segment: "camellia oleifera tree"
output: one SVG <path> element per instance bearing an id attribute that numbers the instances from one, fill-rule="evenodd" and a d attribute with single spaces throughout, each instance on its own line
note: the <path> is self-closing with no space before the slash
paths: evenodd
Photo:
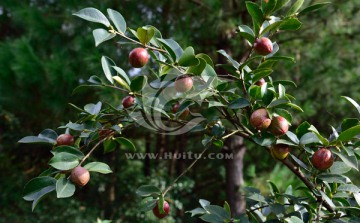
<path id="1" fill-rule="evenodd" d="M 130 128 L 145 128 L 159 134 L 178 135 L 186 133 L 202 133 L 204 149 L 185 170 L 164 190 L 152 185 L 140 185 L 135 193 L 143 197 L 139 210 L 144 212 L 151 211 L 160 219 L 170 214 L 171 204 L 169 197 L 174 186 L 211 147 L 223 147 L 223 141 L 236 134 L 258 145 L 258 147 L 291 170 L 304 183 L 294 188 L 290 187 L 284 192 L 280 191 L 273 182 L 269 183 L 271 194 L 262 195 L 258 189 L 249 187 L 244 189 L 247 203 L 246 212 L 239 216 L 233 216 L 227 201 L 223 206 L 212 205 L 206 199 L 199 199 L 200 207 L 187 212 L 193 217 L 198 217 L 206 222 L 305 222 L 335 220 L 338 222 L 359 221 L 356 215 L 360 214 L 360 188 L 353 184 L 350 178 L 344 174 L 352 170 L 358 171 L 358 161 L 360 154 L 360 124 L 358 118 L 346 118 L 340 123 L 333 123 L 332 134 L 328 137 L 323 136 L 311 123 L 304 122 L 298 126 L 291 126 L 293 112 L 303 112 L 301 108 L 294 103 L 295 97 L 286 93 L 286 87 L 297 87 L 291 80 L 276 80 L 276 75 L 272 77 L 273 69 L 280 63 L 295 63 L 293 58 L 281 55 L 275 38 L 283 32 L 298 30 L 302 25 L 298 17 L 320 8 L 328 3 L 303 6 L 304 0 L 297 0 L 288 7 L 289 0 L 262 0 L 260 4 L 246 2 L 247 9 L 252 18 L 253 26 L 241 25 L 237 28 L 239 41 L 244 37 L 249 46 L 248 56 L 240 63 L 221 49 L 217 52 L 228 59 L 228 64 L 215 65 L 209 55 L 195 52 L 192 46 L 182 48 L 175 40 L 164 38 L 159 30 L 150 25 L 140 27 L 135 30 L 128 27 L 124 18 L 119 12 L 108 8 L 107 16 L 95 8 L 85 8 L 73 14 L 90 22 L 98 23 L 103 26 L 92 31 L 96 46 L 113 38 L 120 38 L 120 44 L 131 44 L 135 47 L 129 54 L 129 64 L 134 68 L 148 70 L 147 76 L 134 69 L 131 76 L 105 55 L 101 59 L 104 77 L 90 76 L 87 84 L 79 86 L 74 92 L 86 88 L 109 88 L 125 95 L 121 105 L 115 107 L 105 101 L 87 105 L 83 108 L 70 104 L 78 113 L 80 119 L 59 127 L 65 131 L 59 136 L 54 130 L 46 129 L 37 136 L 26 136 L 19 143 L 43 143 L 52 145 L 52 157 L 49 162 L 50 168 L 29 182 L 24 189 L 24 199 L 33 202 L 32 210 L 44 196 L 55 190 L 57 198 L 72 197 L 77 187 L 84 187 L 89 181 L 91 172 L 106 174 L 113 172 L 106 163 L 87 161 L 94 151 L 100 147 L 106 152 L 112 152 L 120 144 L 124 148 L 135 149 L 134 145 L 123 133 Z M 350 97 L 342 97 L 347 100 L 360 112 L 360 106 Z M 227 75 L 218 75 L 215 70 L 218 65 L 226 70 Z"/>

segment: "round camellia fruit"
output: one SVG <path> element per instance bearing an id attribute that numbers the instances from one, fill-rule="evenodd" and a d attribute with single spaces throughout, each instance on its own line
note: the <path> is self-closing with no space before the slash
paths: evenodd
<path id="1" fill-rule="evenodd" d="M 89 171 L 85 168 L 80 166 L 76 166 L 71 172 L 71 174 L 70 178 L 73 183 L 79 186 L 84 186 L 88 183 L 90 179 L 90 175 Z"/>
<path id="2" fill-rule="evenodd" d="M 188 107 L 179 115 L 180 120 L 181 119 L 184 119 L 189 115 L 190 111 Z M 178 111 L 180 107 L 180 103 L 178 102 L 176 102 L 173 106 L 172 110 L 174 114 L 178 112 L 176 111 Z"/>
<path id="3" fill-rule="evenodd" d="M 177 92 L 181 92 L 181 93 L 189 91 L 193 86 L 193 80 L 190 76 L 186 75 L 181 75 L 176 78 L 174 85 Z"/>
<path id="4" fill-rule="evenodd" d="M 123 97 L 122 104 L 124 108 L 128 108 L 134 105 L 135 101 L 135 97 L 130 95 L 128 97 L 127 95 L 124 99 Z"/>
<path id="5" fill-rule="evenodd" d="M 132 50 L 129 55 L 129 63 L 130 63 L 132 67 L 136 68 L 140 68 L 144 66 L 145 66 L 148 61 L 149 56 L 147 50 L 143 48 L 136 48 Z"/>
<path id="6" fill-rule="evenodd" d="M 287 130 L 288 132 L 289 126 L 288 122 L 284 117 L 280 116 L 277 116 L 272 119 L 271 124 L 269 127 L 270 132 L 274 135 L 276 136 L 280 136 L 286 134 Z"/>
<path id="7" fill-rule="evenodd" d="M 255 81 L 255 85 L 260 86 L 260 87 L 267 82 L 264 80 L 266 79 L 262 78 L 256 82 Z"/>
<path id="8" fill-rule="evenodd" d="M 62 134 L 58 136 L 56 140 L 56 145 L 60 146 L 63 145 L 72 146 L 74 143 L 74 137 L 72 135 L 68 134 Z"/>
<path id="9" fill-rule="evenodd" d="M 272 146 L 270 150 L 273 157 L 279 160 L 284 160 L 288 155 L 290 151 L 290 147 L 288 145 L 282 144 L 277 144 L 273 146 Z"/>
<path id="10" fill-rule="evenodd" d="M 321 148 L 314 153 L 311 159 L 311 162 L 316 169 L 321 170 L 326 170 L 332 166 L 334 161 L 333 155 L 331 151 L 330 150 L 325 148 Z"/>
<path id="11" fill-rule="evenodd" d="M 160 213 L 158 202 L 157 200 L 156 205 L 153 209 L 153 212 L 156 217 L 160 219 L 164 218 L 165 217 L 169 214 L 170 210 L 170 206 L 167 201 L 164 201 L 163 207 L 164 209 L 164 213 Z"/>
<path id="12" fill-rule="evenodd" d="M 271 119 L 269 118 L 269 114 L 267 110 L 265 108 L 261 108 L 256 110 L 251 114 L 250 119 L 250 124 L 256 129 L 262 131 L 266 129 L 270 126 L 271 122 Z"/>
<path id="13" fill-rule="evenodd" d="M 273 45 L 270 39 L 266 37 L 261 37 L 263 38 L 257 39 L 255 40 L 254 44 L 254 48 L 255 52 L 263 56 L 265 56 L 269 54 L 273 51 Z"/>

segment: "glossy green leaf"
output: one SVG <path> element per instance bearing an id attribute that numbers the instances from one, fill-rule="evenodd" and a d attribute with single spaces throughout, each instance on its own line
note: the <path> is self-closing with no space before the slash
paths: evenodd
<path id="1" fill-rule="evenodd" d="M 130 149 L 134 151 L 136 151 L 135 145 L 128 139 L 123 137 L 118 137 L 114 139 L 116 140 L 116 141 L 123 146 L 128 149 Z"/>
<path id="2" fill-rule="evenodd" d="M 164 46 L 167 51 L 170 55 L 174 61 L 177 61 L 183 53 L 183 50 L 177 42 L 171 39 L 165 39 L 157 38 L 160 43 L 161 41 L 162 46 Z"/>
<path id="3" fill-rule="evenodd" d="M 277 0 L 276 5 L 273 10 L 273 12 L 274 12 L 282 8 L 287 5 L 290 1 L 291 0 Z"/>
<path id="4" fill-rule="evenodd" d="M 332 150 L 332 153 L 336 154 L 346 165 L 356 170 L 358 170 L 358 161 L 356 157 L 357 156 L 349 156 L 343 151 L 339 152 L 334 150 Z"/>
<path id="5" fill-rule="evenodd" d="M 341 161 L 335 161 L 331 167 L 330 168 L 330 172 L 334 174 L 344 174 L 348 172 L 353 168 L 349 166 L 348 165 Z"/>
<path id="6" fill-rule="evenodd" d="M 349 119 L 344 119 L 341 124 L 341 131 L 344 131 L 355 126 L 360 125 L 359 119 L 355 118 L 347 118 Z"/>
<path id="7" fill-rule="evenodd" d="M 216 51 L 228 59 L 231 64 L 232 64 L 234 68 L 238 69 L 240 67 L 240 63 L 239 63 L 230 56 L 226 51 L 222 50 L 220 50 Z"/>
<path id="8" fill-rule="evenodd" d="M 308 132 L 310 133 L 305 133 L 300 139 L 300 144 L 305 145 L 313 143 L 319 143 L 320 141 L 316 134 L 312 132 Z"/>
<path id="9" fill-rule="evenodd" d="M 114 24 L 116 28 L 119 32 L 125 33 L 126 31 L 126 22 L 122 15 L 119 12 L 112 9 L 107 9 L 108 14 L 110 18 Z"/>
<path id="10" fill-rule="evenodd" d="M 360 106 L 356 101 L 349 97 L 343 96 L 341 96 L 350 102 L 357 110 L 360 115 Z"/>
<path id="11" fill-rule="evenodd" d="M 293 15 L 293 14 L 297 13 L 299 9 L 300 9 L 304 2 L 304 0 L 296 0 L 296 1 L 291 7 L 287 13 L 287 16 Z"/>
<path id="12" fill-rule="evenodd" d="M 298 138 L 300 138 L 305 134 L 309 132 L 309 130 L 307 129 L 309 129 L 311 125 L 306 121 L 302 123 L 297 127 L 296 132 L 296 136 L 297 134 Z"/>
<path id="13" fill-rule="evenodd" d="M 18 141 L 18 143 L 22 143 L 37 144 L 49 144 L 53 145 L 55 144 L 54 142 L 50 142 L 49 140 L 37 137 L 38 136 L 27 136 L 23 138 Z"/>
<path id="14" fill-rule="evenodd" d="M 65 198 L 70 197 L 74 194 L 75 190 L 75 185 L 67 178 L 63 177 L 59 179 L 58 179 L 56 183 L 56 188 L 57 198 Z"/>
<path id="15" fill-rule="evenodd" d="M 61 170 L 69 170 L 74 168 L 79 164 L 79 160 L 78 156 L 75 155 L 70 153 L 64 152 L 59 152 L 61 153 L 56 153 L 53 158 L 49 161 L 49 164 L 56 169 Z"/>
<path id="16" fill-rule="evenodd" d="M 256 34 L 260 31 L 259 30 L 261 25 L 263 21 L 264 20 L 262 11 L 261 10 L 257 4 L 253 2 L 247 1 L 246 2 L 246 7 L 248 11 L 251 16 L 253 21 L 255 35 Z"/>
<path id="17" fill-rule="evenodd" d="M 143 199 L 142 199 L 140 203 L 139 210 L 139 211 L 144 212 L 151 211 L 156 205 L 157 199 L 155 199 L 151 197 L 147 197 Z"/>
<path id="18" fill-rule="evenodd" d="M 84 156 L 84 154 L 78 149 L 74 147 L 68 146 L 58 146 L 51 151 L 51 152 L 54 156 L 55 155 L 59 153 L 62 153 L 63 152 L 72 154 L 78 157 L 78 159 L 82 159 Z"/>
<path id="19" fill-rule="evenodd" d="M 93 36 L 95 41 L 95 45 L 96 47 L 102 43 L 106 41 L 111 39 L 117 35 L 112 33 L 109 33 L 107 30 L 99 28 L 100 29 L 97 29 L 93 30 Z"/>
<path id="20" fill-rule="evenodd" d="M 360 125 L 359 125 L 352 127 L 340 133 L 340 134 L 337 140 L 340 141 L 349 141 L 355 138 L 357 138 L 358 140 L 360 133 Z"/>
<path id="21" fill-rule="evenodd" d="M 101 60 L 102 68 L 104 72 L 105 76 L 109 82 L 113 84 L 114 82 L 112 76 L 116 75 L 116 72 L 113 67 L 114 65 L 115 67 L 115 63 L 109 58 L 105 56 L 102 56 Z"/>
<path id="22" fill-rule="evenodd" d="M 85 168 L 89 171 L 92 172 L 96 172 L 104 174 L 112 173 L 112 171 L 109 166 L 105 163 L 99 162 L 89 162 L 91 163 L 87 163 L 84 167 Z"/>
<path id="23" fill-rule="evenodd" d="M 224 220 L 227 219 L 231 218 L 231 215 L 223 208 L 219 206 L 215 205 L 208 205 L 203 208 L 210 213 L 215 215 Z"/>
<path id="24" fill-rule="evenodd" d="M 181 66 L 187 67 L 191 66 L 195 66 L 199 64 L 199 58 L 198 60 L 195 56 L 194 48 L 192 47 L 187 47 L 183 52 L 183 53 L 180 57 L 178 61 L 178 64 Z"/>
<path id="25" fill-rule="evenodd" d="M 33 211 L 42 197 L 51 192 L 55 190 L 56 181 L 54 178 L 46 176 L 41 176 L 43 177 L 38 177 L 34 178 L 27 183 L 24 188 L 23 196 L 23 200 L 24 199 L 28 201 L 33 201 L 32 208 Z"/>
<path id="26" fill-rule="evenodd" d="M 318 3 L 305 8 L 306 9 L 301 10 L 298 15 L 301 16 L 299 15 L 303 15 L 310 12 L 315 11 L 331 3 L 332 2 L 324 2 L 322 3 Z"/>
<path id="27" fill-rule="evenodd" d="M 239 34 L 243 37 L 251 43 L 249 44 L 253 44 L 255 40 L 255 35 L 253 30 L 249 27 L 245 25 L 240 25 L 239 27 L 238 25 Z"/>
<path id="28" fill-rule="evenodd" d="M 93 103 L 85 105 L 84 108 L 85 111 L 92 115 L 98 115 L 100 113 L 102 105 L 102 104 L 100 101 L 96 104 L 91 104 Z"/>
<path id="29" fill-rule="evenodd" d="M 154 29 L 147 27 L 141 27 L 137 29 L 137 36 L 141 43 L 145 45 L 152 39 L 155 33 Z"/>
<path id="30" fill-rule="evenodd" d="M 145 76 L 138 76 L 134 78 L 131 82 L 130 87 L 131 91 L 136 92 L 140 92 L 144 87 L 147 83 L 147 77 Z"/>
<path id="31" fill-rule="evenodd" d="M 268 1 L 262 0 L 261 3 L 261 7 L 264 15 L 268 15 L 272 12 L 276 5 L 277 1 L 278 0 L 266 0 Z"/>
<path id="32" fill-rule="evenodd" d="M 153 195 L 159 195 L 161 194 L 161 190 L 157 187 L 152 185 L 142 185 L 144 186 L 140 186 L 136 191 L 136 193 L 137 195 L 145 197 Z"/>
<path id="33" fill-rule="evenodd" d="M 192 74 L 196 76 L 201 74 L 204 70 L 206 66 L 207 62 L 203 59 L 202 58 L 198 58 L 199 64 L 198 64 L 195 66 L 191 66 L 187 69 L 186 73 L 188 73 Z"/>
<path id="34" fill-rule="evenodd" d="M 120 77 L 125 81 L 126 81 L 126 84 L 129 85 L 131 84 L 131 82 L 128 75 L 126 73 L 122 68 L 115 66 L 113 66 L 113 67 Z M 112 78 L 116 80 L 113 76 Z"/>
<path id="35" fill-rule="evenodd" d="M 103 13 L 98 10 L 99 9 L 88 7 L 90 8 L 85 8 L 75 13 L 72 14 L 88 21 L 104 24 L 107 27 L 111 26 L 110 25 L 110 23 Z"/>
<path id="36" fill-rule="evenodd" d="M 349 183 L 351 182 L 348 177 L 347 177 L 343 175 L 335 174 L 323 173 L 319 175 L 318 174 L 318 178 L 329 183 L 339 183 L 344 184 Z"/>
<path id="37" fill-rule="evenodd" d="M 228 108 L 233 109 L 238 109 L 247 107 L 251 104 L 250 103 L 247 99 L 243 98 L 240 98 L 236 99 L 229 104 L 228 107 Z"/>
<path id="38" fill-rule="evenodd" d="M 300 29 L 302 24 L 297 18 L 287 18 L 289 19 L 285 19 L 281 24 L 279 28 L 280 30 L 284 30 L 293 31 Z"/>
<path id="39" fill-rule="evenodd" d="M 272 69 L 260 69 L 253 71 L 254 73 L 254 77 L 252 78 L 252 82 L 255 83 L 258 81 L 262 78 L 264 78 L 270 75 L 273 71 Z"/>

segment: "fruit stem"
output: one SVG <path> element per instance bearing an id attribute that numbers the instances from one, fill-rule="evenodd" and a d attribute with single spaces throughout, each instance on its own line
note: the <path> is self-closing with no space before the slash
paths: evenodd
<path id="1" fill-rule="evenodd" d="M 97 147 L 111 136 L 112 136 L 112 134 L 110 135 L 107 137 L 106 137 L 98 142 L 84 157 L 81 161 L 78 166 L 81 166 L 87 158 L 91 157 L 90 156 Z"/>
<path id="2" fill-rule="evenodd" d="M 124 33 L 116 31 L 117 30 L 112 29 L 110 30 L 109 31 L 109 32 L 119 35 L 124 38 L 128 40 L 144 47 L 145 48 L 146 48 L 157 51 L 165 53 L 166 53 L 168 52 L 164 50 L 159 48 L 154 47 L 144 44 L 142 44 L 142 43 L 130 38 L 131 37 L 126 36 Z"/>
<path id="3" fill-rule="evenodd" d="M 163 195 L 165 198 L 166 193 L 170 191 L 175 185 L 177 181 L 189 171 L 195 164 L 198 160 L 202 158 L 203 154 L 210 148 L 210 145 L 213 144 L 209 142 L 208 144 L 196 159 L 181 173 L 172 183 L 164 192 Z"/>

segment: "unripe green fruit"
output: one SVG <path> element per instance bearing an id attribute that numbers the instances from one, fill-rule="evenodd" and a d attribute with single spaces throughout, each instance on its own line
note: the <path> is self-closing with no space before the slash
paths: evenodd
<path id="1" fill-rule="evenodd" d="M 58 136 L 56 140 L 56 145 L 59 146 L 63 145 L 72 146 L 74 143 L 74 137 L 72 135 L 68 134 L 62 134 Z"/>
<path id="2" fill-rule="evenodd" d="M 277 145 L 272 146 L 270 150 L 271 151 L 271 155 L 275 158 L 279 160 L 284 160 L 288 155 L 290 151 L 290 147 L 288 145 L 282 144 L 275 144 Z"/>
<path id="3" fill-rule="evenodd" d="M 122 104 L 124 108 L 128 108 L 134 105 L 135 101 L 135 97 L 133 96 L 126 96 L 124 99 L 123 97 Z"/>
<path id="4" fill-rule="evenodd" d="M 90 175 L 89 171 L 85 168 L 80 166 L 78 166 L 72 170 L 70 178 L 73 183 L 79 186 L 84 186 L 88 183 L 90 179 Z"/>
<path id="5" fill-rule="evenodd" d="M 157 218 L 161 219 L 165 217 L 169 214 L 170 210 L 170 207 L 167 201 L 164 201 L 163 208 L 164 208 L 164 212 L 162 215 L 160 212 L 158 202 L 157 200 L 156 205 L 153 209 L 153 213 Z"/>
<path id="6" fill-rule="evenodd" d="M 272 119 L 271 124 L 269 127 L 270 132 L 274 135 L 276 136 L 280 136 L 286 134 L 287 130 L 288 132 L 289 125 L 286 119 L 281 116 L 277 116 Z"/>
<path id="7" fill-rule="evenodd" d="M 254 48 L 255 52 L 261 55 L 265 56 L 269 54 L 273 51 L 273 45 L 270 39 L 266 37 L 261 37 L 263 38 L 257 39 L 255 40 L 254 44 Z"/>
<path id="8" fill-rule="evenodd" d="M 188 107 L 179 115 L 179 119 L 184 119 L 189 115 L 190 111 Z M 173 107 L 172 110 L 174 114 L 178 111 L 180 107 L 180 103 L 178 102 L 176 102 Z"/>
<path id="9" fill-rule="evenodd" d="M 136 68 L 140 68 L 144 66 L 148 61 L 149 56 L 147 50 L 143 48 L 136 48 L 132 50 L 129 55 L 129 63 L 130 63 L 132 67 Z"/>
<path id="10" fill-rule="evenodd" d="M 181 93 L 189 91 L 193 86 L 193 81 L 191 77 L 187 75 L 182 75 L 178 77 L 177 77 L 174 84 L 176 91 L 181 92 Z"/>
<path id="11" fill-rule="evenodd" d="M 314 153 L 311 159 L 311 162 L 316 169 L 321 170 L 326 170 L 332 166 L 334 161 L 334 159 L 331 151 L 325 148 L 321 148 Z"/>
<path id="12" fill-rule="evenodd" d="M 261 108 L 256 110 L 251 114 L 250 119 L 250 124 L 256 129 L 262 131 L 266 129 L 270 126 L 271 122 L 268 111 L 264 108 Z"/>

